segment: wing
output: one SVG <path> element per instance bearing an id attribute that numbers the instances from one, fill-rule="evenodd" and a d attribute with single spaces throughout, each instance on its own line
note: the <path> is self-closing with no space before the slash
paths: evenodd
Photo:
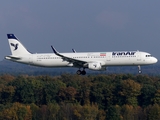
<path id="1" fill-rule="evenodd" d="M 72 64 L 76 67 L 86 67 L 84 66 L 88 63 L 85 61 L 79 60 L 65 56 L 61 54 L 52 46 L 51 47 L 53 51 L 56 55 L 61 57 L 64 61 L 69 61 L 67 62 L 74 63 Z"/>

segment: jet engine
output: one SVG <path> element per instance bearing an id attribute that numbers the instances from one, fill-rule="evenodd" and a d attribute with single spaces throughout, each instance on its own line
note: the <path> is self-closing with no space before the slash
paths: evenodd
<path id="1" fill-rule="evenodd" d="M 95 63 L 88 63 L 88 69 L 95 70 L 106 70 L 106 67 L 101 66 L 101 63 L 97 63 L 99 62 Z"/>

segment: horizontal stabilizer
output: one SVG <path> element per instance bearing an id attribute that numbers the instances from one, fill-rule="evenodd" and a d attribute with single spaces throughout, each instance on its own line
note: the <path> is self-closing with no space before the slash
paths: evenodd
<path id="1" fill-rule="evenodd" d="M 20 60 L 21 58 L 22 57 L 14 56 L 7 56 L 4 58 L 10 60 L 11 59 Z"/>

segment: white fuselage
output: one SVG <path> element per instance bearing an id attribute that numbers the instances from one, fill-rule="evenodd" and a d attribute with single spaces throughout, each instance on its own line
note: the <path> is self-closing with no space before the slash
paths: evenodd
<path id="1" fill-rule="evenodd" d="M 118 51 L 114 52 L 94 52 L 76 53 L 61 53 L 61 54 L 70 58 L 77 59 L 75 60 L 85 61 L 89 63 L 94 62 L 100 62 L 102 66 L 106 67 L 107 66 L 117 66 L 140 65 L 146 65 L 153 64 L 157 62 L 157 59 L 149 54 L 149 53 L 137 51 Z M 45 67 L 72 67 L 73 65 L 73 64 L 65 60 L 53 53 L 45 53 L 41 54 L 27 54 L 21 55 L 21 59 L 13 59 L 9 57 L 6 57 L 6 59 L 22 63 L 38 66 Z"/>
<path id="2" fill-rule="evenodd" d="M 107 65 L 108 66 L 123 66 L 134 65 L 138 65 L 139 73 L 141 73 L 141 70 L 140 65 L 147 65 L 156 63 L 158 60 L 150 54 L 146 52 L 134 51 L 124 51 L 104 52 L 84 52 L 82 53 L 78 52 L 78 53 L 74 50 L 73 49 L 73 53 L 60 53 L 52 46 L 51 46 L 53 53 L 32 54 L 31 54 L 18 39 L 14 34 L 7 34 L 9 44 L 11 52 L 11 55 L 4 57 L 7 59 L 13 61 L 32 65 L 36 66 L 47 67 L 75 67 L 79 68 L 76 73 L 79 75 L 85 75 L 86 73 L 85 68 L 87 68 L 91 70 L 106 70 Z M 81 70 L 82 67 L 83 70 Z"/>

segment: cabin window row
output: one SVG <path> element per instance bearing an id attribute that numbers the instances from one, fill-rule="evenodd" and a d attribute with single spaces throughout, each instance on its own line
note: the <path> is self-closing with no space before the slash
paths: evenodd
<path id="1" fill-rule="evenodd" d="M 146 57 L 152 57 L 152 55 L 146 55 Z"/>
<path id="2" fill-rule="evenodd" d="M 40 59 L 62 59 L 60 57 L 56 57 L 52 58 L 54 57 L 51 57 L 47 58 L 37 58 Z"/>
<path id="3" fill-rule="evenodd" d="M 74 58 L 106 58 L 103 56 L 99 56 L 93 57 L 95 56 L 91 57 L 93 56 L 89 57 L 71 57 Z M 49 57 L 47 58 L 37 58 L 40 59 L 61 59 L 61 57 Z"/>
<path id="4" fill-rule="evenodd" d="M 116 57 L 121 58 L 124 57 L 122 58 L 126 57 L 124 58 L 129 57 L 137 57 L 135 56 L 112 56 L 112 58 L 116 58 L 114 57 L 118 58 Z"/>

